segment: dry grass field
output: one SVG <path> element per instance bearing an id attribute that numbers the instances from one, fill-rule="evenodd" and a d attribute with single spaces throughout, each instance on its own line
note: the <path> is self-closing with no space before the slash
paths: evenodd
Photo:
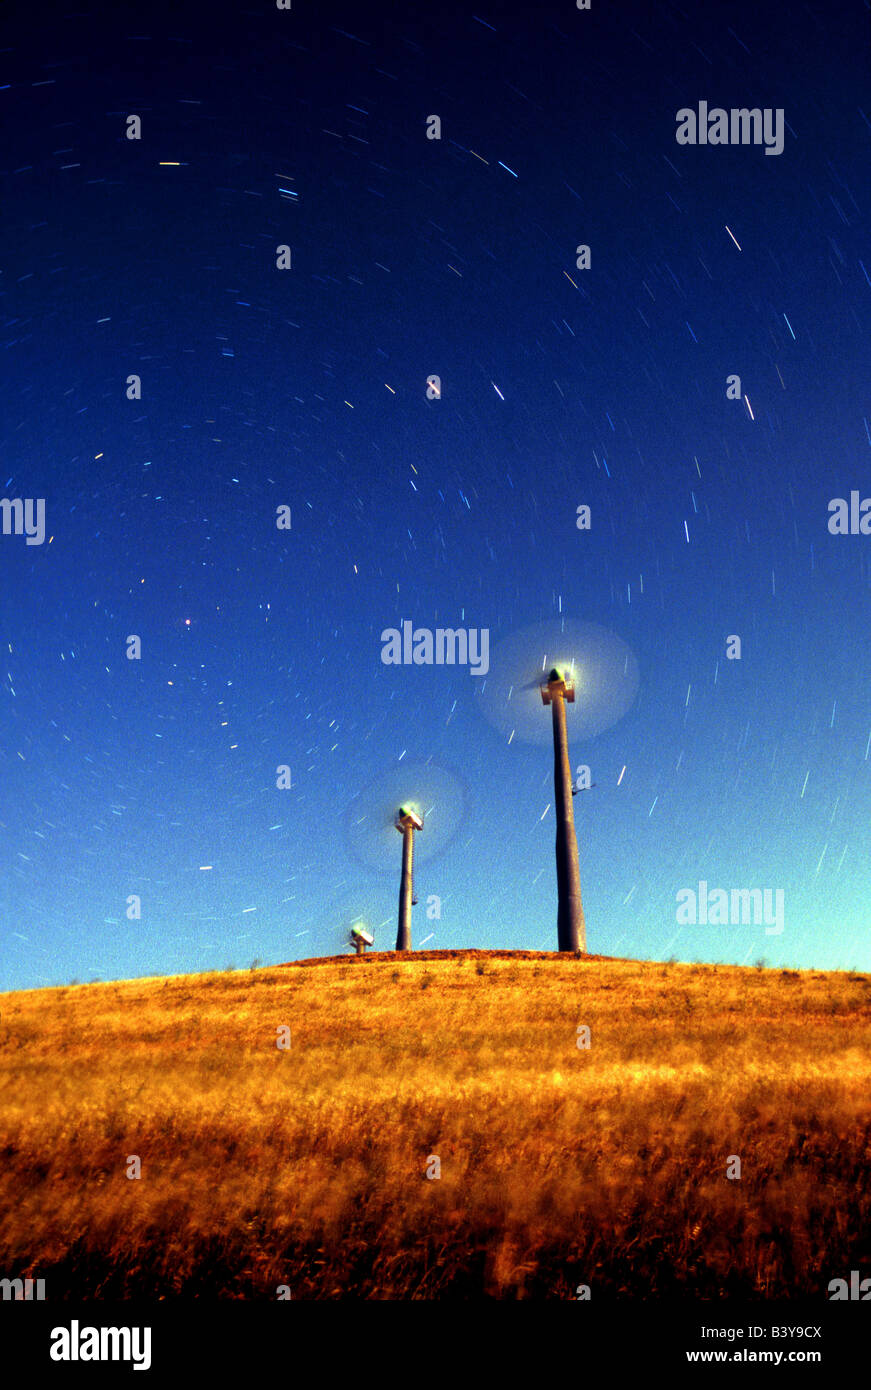
<path id="1" fill-rule="evenodd" d="M 250 970 L 19 992 L 0 996 L 0 1277 L 43 1277 L 48 1299 L 134 1296 L 275 1299 L 278 1285 L 289 1285 L 294 1298 L 572 1298 L 582 1282 L 597 1296 L 825 1297 L 828 1280 L 871 1265 L 871 976 L 638 962 L 514 952 L 425 952 L 402 958 L 389 953 Z M 741 1157 L 741 1180 L 726 1177 L 730 1154 Z M 591 1028 L 589 1049 L 578 1048 L 579 1024 Z M 131 1155 L 141 1159 L 141 1178 L 127 1178 Z M 281 1026 L 291 1028 L 289 1050 L 276 1046 Z M 439 1156 L 441 1177 L 425 1176 L 431 1156 Z"/>

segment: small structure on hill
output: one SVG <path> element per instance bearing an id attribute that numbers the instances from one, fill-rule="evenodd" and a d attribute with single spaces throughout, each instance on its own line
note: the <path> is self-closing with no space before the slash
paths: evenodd
<path id="1" fill-rule="evenodd" d="M 374 943 L 374 936 L 360 923 L 355 923 L 350 930 L 350 943 L 355 949 L 358 955 L 364 954 L 367 946 L 372 946 Z"/>

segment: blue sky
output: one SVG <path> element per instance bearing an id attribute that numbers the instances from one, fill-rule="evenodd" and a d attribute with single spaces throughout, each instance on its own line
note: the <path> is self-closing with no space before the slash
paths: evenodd
<path id="1" fill-rule="evenodd" d="M 871 790 L 869 672 L 869 538 L 828 533 L 829 500 L 871 491 L 867 15 L 837 3 L 796 18 L 787 6 L 706 5 L 702 12 L 622 7 L 510 6 L 475 16 L 463 7 L 370 6 L 215 17 L 192 10 L 144 21 L 68 15 L 56 28 L 12 28 L 2 76 L 2 497 L 46 499 L 46 543 L 0 535 L 0 986 L 9 988 L 290 960 L 339 950 L 352 919 L 366 917 L 381 947 L 393 947 L 401 843 L 395 831 L 361 853 L 356 813 L 388 821 L 396 792 L 425 801 L 430 816 L 418 843 L 414 940 L 431 946 L 556 949 L 552 759 L 547 744 L 509 737 L 489 708 L 509 649 L 539 662 L 540 633 L 558 623 L 604 627 L 635 654 L 639 686 L 629 709 L 597 735 L 581 736 L 580 703 L 567 716 L 573 766 L 588 764 L 595 787 L 575 797 L 589 950 L 613 955 L 871 969 Z M 784 110 L 785 149 L 677 145 L 676 112 L 700 103 Z M 381 633 L 407 619 L 419 627 L 488 629 L 492 670 L 383 664 Z M 677 927 L 676 895 L 697 885 L 784 890 L 784 932 L 751 925 Z M 141 140 L 125 138 L 128 114 L 141 116 Z M 741 660 L 726 660 L 728 635 L 741 636 Z M 741 400 L 726 399 L 729 374 L 741 375 Z M 441 115 L 441 140 L 426 139 L 429 115 Z M 292 269 L 276 269 L 278 246 L 291 247 Z M 141 660 L 126 659 L 129 635 L 141 637 Z M 291 507 L 290 530 L 275 527 L 278 506 Z M 141 919 L 126 919 L 129 895 L 141 897 Z"/>

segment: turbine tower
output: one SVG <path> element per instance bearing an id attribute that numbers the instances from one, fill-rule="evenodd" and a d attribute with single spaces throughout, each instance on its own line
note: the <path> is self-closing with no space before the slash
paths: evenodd
<path id="1" fill-rule="evenodd" d="M 394 823 L 396 828 L 403 836 L 402 872 L 400 885 L 398 927 L 396 946 L 397 951 L 412 951 L 411 938 L 411 908 L 414 902 L 413 891 L 413 872 L 414 832 L 423 828 L 423 819 L 406 807 L 400 807 Z"/>
<path id="2" fill-rule="evenodd" d="M 553 667 L 541 689 L 542 702 L 552 707 L 556 825 L 556 851 L 558 894 L 558 951 L 586 952 L 586 931 L 581 896 L 578 849 L 573 812 L 572 783 L 567 737 L 565 703 L 575 701 L 574 683 Z"/>

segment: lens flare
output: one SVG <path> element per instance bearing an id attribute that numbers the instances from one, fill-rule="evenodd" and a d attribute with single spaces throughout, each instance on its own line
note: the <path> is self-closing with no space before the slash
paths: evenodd
<path id="1" fill-rule="evenodd" d="M 633 652 L 623 640 L 607 629 L 589 622 L 556 619 L 526 627 L 494 646 L 491 652 L 490 672 L 476 694 L 482 714 L 512 742 L 516 739 L 542 745 L 552 742 L 551 722 L 542 704 L 540 688 L 547 680 L 554 667 L 575 687 L 575 702 L 566 706 L 569 738 L 591 738 L 612 726 L 630 710 L 639 686 L 639 666 Z"/>
<path id="2" fill-rule="evenodd" d="M 341 887 L 329 897 L 323 910 L 312 919 L 310 934 L 298 944 L 304 945 L 305 954 L 339 955 L 351 951 L 350 936 L 355 925 L 361 927 L 375 937 L 375 949 L 391 946 L 395 935 L 395 905 L 392 895 L 376 884 L 355 884 Z"/>
<path id="3" fill-rule="evenodd" d="M 401 838 L 394 825 L 400 808 L 411 811 L 423 820 L 423 828 L 414 838 L 414 863 L 425 863 L 440 854 L 457 833 L 463 819 L 467 798 L 465 789 L 459 778 L 445 767 L 432 762 L 408 763 L 404 761 L 377 778 L 353 798 L 345 813 L 344 834 L 346 847 L 356 861 L 378 871 L 397 872 L 401 857 Z"/>

